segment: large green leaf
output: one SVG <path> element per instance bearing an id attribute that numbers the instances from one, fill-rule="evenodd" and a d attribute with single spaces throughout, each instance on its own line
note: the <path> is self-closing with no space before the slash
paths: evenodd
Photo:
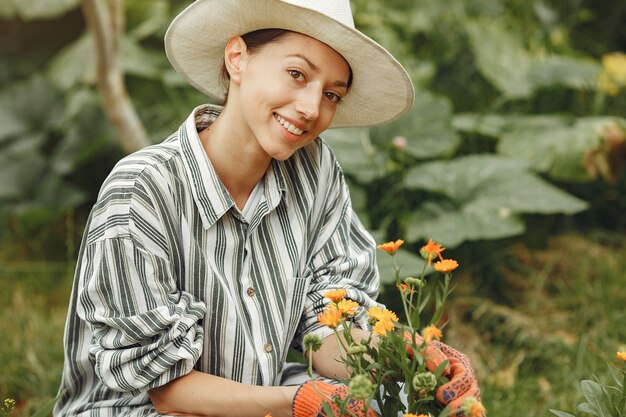
<path id="1" fill-rule="evenodd" d="M 160 32 L 166 28 L 170 20 L 169 11 L 169 2 L 166 0 L 152 0 L 150 1 L 125 1 L 127 36 L 136 41 L 142 40 L 154 35 L 161 38 Z"/>
<path id="2" fill-rule="evenodd" d="M 451 154 L 459 144 L 460 140 L 452 125 L 452 107 L 450 101 L 443 97 L 438 97 L 427 91 L 421 90 L 416 92 L 416 97 L 414 105 L 411 111 L 401 119 L 390 124 L 372 128 L 371 134 L 373 142 L 380 146 L 391 146 L 395 137 L 401 137 L 406 139 L 405 151 L 414 156 L 422 159 L 433 158 Z"/>
<path id="3" fill-rule="evenodd" d="M 605 128 L 615 125 L 620 126 L 626 130 L 626 120 L 612 117 L 597 118 L 593 117 L 579 118 L 572 124 L 555 125 L 550 128 L 539 127 L 520 122 L 511 130 L 503 134 L 498 146 L 498 152 L 516 159 L 527 161 L 534 170 L 547 173 L 551 177 L 559 180 L 570 181 L 587 181 L 592 179 L 585 166 L 585 160 L 588 153 L 600 147 L 603 141 L 602 133 Z"/>
<path id="4" fill-rule="evenodd" d="M 500 177 L 511 178 L 525 171 L 526 163 L 492 155 L 475 155 L 457 158 L 449 161 L 439 161 L 421 164 L 409 170 L 406 175 L 405 182 L 406 188 L 419 189 L 443 194 L 460 203 L 467 202 L 475 198 L 479 190 Z"/>
<path id="5" fill-rule="evenodd" d="M 465 241 L 470 241 L 482 239 L 495 239 L 515 236 L 521 234 L 525 231 L 524 223 L 505 208 L 500 208 L 480 201 L 475 203 L 469 203 L 459 208 L 453 208 L 446 204 L 438 205 L 432 202 L 412 213 L 407 229 L 407 240 L 411 241 L 424 240 L 430 238 L 450 248 L 456 247 Z"/>
<path id="6" fill-rule="evenodd" d="M 22 118 L 15 113 L 12 103 L 13 96 L 3 91 L 0 94 L 0 144 L 2 144 L 5 139 L 25 131 L 27 128 Z"/>
<path id="7" fill-rule="evenodd" d="M 475 58 L 476 65 L 483 76 L 490 82 L 505 96 L 509 98 L 527 98 L 533 93 L 533 85 L 529 76 L 532 65 L 532 59 L 528 52 L 523 46 L 521 39 L 510 28 L 506 27 L 504 21 L 500 19 L 482 19 L 477 21 L 467 22 L 466 28 L 471 48 Z"/>
<path id="8" fill-rule="evenodd" d="M 586 89 L 590 90 L 595 89 L 598 75 L 601 69 L 601 65 L 594 60 L 569 56 L 553 55 L 535 58 L 532 63 L 529 76 L 534 86 L 538 87 L 558 85 L 569 87 L 575 89 Z"/>
<path id="9" fill-rule="evenodd" d="M 88 31 L 84 35 L 68 45 L 56 54 L 51 61 L 48 68 L 47 75 L 54 85 L 61 90 L 66 91 L 78 85 L 85 83 L 91 84 L 95 82 L 96 73 L 93 37 Z"/>
<path id="10" fill-rule="evenodd" d="M 32 135 L 24 134 L 20 138 L 9 145 L 3 147 L 0 156 L 0 200 L 11 201 L 16 199 L 33 190 L 41 180 L 45 169 L 46 162 L 44 157 L 40 153 L 32 151 L 40 146 L 44 138 L 41 134 Z"/>
<path id="11" fill-rule="evenodd" d="M 424 164 L 409 170 L 405 182 L 407 188 L 424 190 L 439 194 L 444 198 L 443 202 L 425 204 L 413 213 L 407 232 L 407 239 L 412 240 L 431 238 L 451 247 L 455 246 L 466 240 L 491 239 L 513 236 L 524 232 L 524 225 L 516 215 L 523 213 L 538 213 L 545 214 L 558 213 L 573 214 L 586 208 L 587 204 L 544 181 L 531 172 L 523 162 L 494 155 L 475 155 L 458 158 L 450 161 L 441 161 Z"/>
<path id="12" fill-rule="evenodd" d="M 44 19 L 53 19 L 75 8 L 80 4 L 80 0 L 2 0 L 0 3 L 0 18 L 8 19 L 15 18 L 19 18 L 26 21 Z"/>
<path id="13" fill-rule="evenodd" d="M 351 175 L 360 182 L 370 182 L 385 175 L 385 155 L 371 144 L 369 128 L 349 128 L 347 129 L 332 129 L 325 132 L 323 136 L 333 150 L 344 172 Z"/>
<path id="14" fill-rule="evenodd" d="M 533 55 L 525 47 L 520 36 L 499 19 L 482 19 L 466 23 L 466 28 L 477 67 L 483 76 L 506 97 L 511 99 L 528 98 L 539 88 L 550 86 L 563 86 L 576 89 L 594 89 L 597 77 L 601 68 L 599 64 L 590 58 L 584 58 L 560 55 Z"/>
<path id="15" fill-rule="evenodd" d="M 62 98 L 59 92 L 40 74 L 35 74 L 29 78 L 23 81 L 13 83 L 0 91 L 0 102 L 1 120 L 6 121 L 7 125 L 0 125 L 0 139 L 25 133 L 29 131 L 39 132 L 58 127 L 60 114 L 62 113 Z"/>
<path id="16" fill-rule="evenodd" d="M 122 45 L 122 68 L 124 72 L 128 74 L 150 79 L 159 79 L 163 68 L 169 67 L 165 55 L 162 51 L 151 50 L 128 38 L 124 38 Z"/>
<path id="17" fill-rule="evenodd" d="M 453 121 L 453 125 L 458 131 L 469 133 L 476 133 L 487 136 L 498 138 L 506 132 L 521 129 L 540 129 L 549 130 L 561 127 L 571 123 L 572 117 L 561 115 L 546 114 L 544 115 L 534 115 L 512 114 L 507 115 L 488 113 L 484 114 L 468 113 L 461 113 L 454 116 Z"/>

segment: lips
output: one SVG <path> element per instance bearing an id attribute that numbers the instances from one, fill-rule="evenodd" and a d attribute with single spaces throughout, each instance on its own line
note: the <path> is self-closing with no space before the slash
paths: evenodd
<path id="1" fill-rule="evenodd" d="M 274 115 L 276 119 L 279 123 L 280 124 L 291 133 L 298 136 L 302 135 L 304 132 L 304 130 L 298 128 L 293 125 L 287 121 L 277 114 L 274 114 Z"/>

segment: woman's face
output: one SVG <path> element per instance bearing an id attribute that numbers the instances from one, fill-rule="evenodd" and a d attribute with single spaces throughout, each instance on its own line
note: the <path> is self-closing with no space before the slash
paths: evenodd
<path id="1" fill-rule="evenodd" d="M 275 159 L 284 160 L 290 157 L 295 151 L 311 142 L 329 127 L 342 97 L 347 94 L 350 69 L 347 63 L 341 55 L 327 45 L 313 38 L 293 32 L 289 32 L 275 41 L 261 47 L 253 53 L 242 53 L 239 64 L 240 72 L 237 79 L 238 96 L 236 101 L 240 107 L 243 128 L 253 135 L 263 152 Z M 233 103 L 229 100 L 229 106 Z"/>

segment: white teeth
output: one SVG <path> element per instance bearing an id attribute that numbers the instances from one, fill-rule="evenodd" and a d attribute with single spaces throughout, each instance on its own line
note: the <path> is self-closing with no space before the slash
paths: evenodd
<path id="1" fill-rule="evenodd" d="M 291 133 L 299 136 L 303 134 L 305 132 L 302 130 L 297 128 L 278 115 L 274 115 L 280 124 L 284 127 Z"/>

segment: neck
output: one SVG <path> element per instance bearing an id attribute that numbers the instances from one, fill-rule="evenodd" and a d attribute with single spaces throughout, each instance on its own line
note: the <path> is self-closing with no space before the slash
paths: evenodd
<path id="1" fill-rule="evenodd" d="M 271 162 L 271 157 L 260 148 L 256 140 L 249 131 L 245 132 L 242 128 L 243 124 L 231 115 L 226 106 L 223 111 L 211 126 L 199 133 L 202 145 L 220 179 L 233 198 L 238 208 L 242 209 L 255 186 L 262 178 Z"/>

